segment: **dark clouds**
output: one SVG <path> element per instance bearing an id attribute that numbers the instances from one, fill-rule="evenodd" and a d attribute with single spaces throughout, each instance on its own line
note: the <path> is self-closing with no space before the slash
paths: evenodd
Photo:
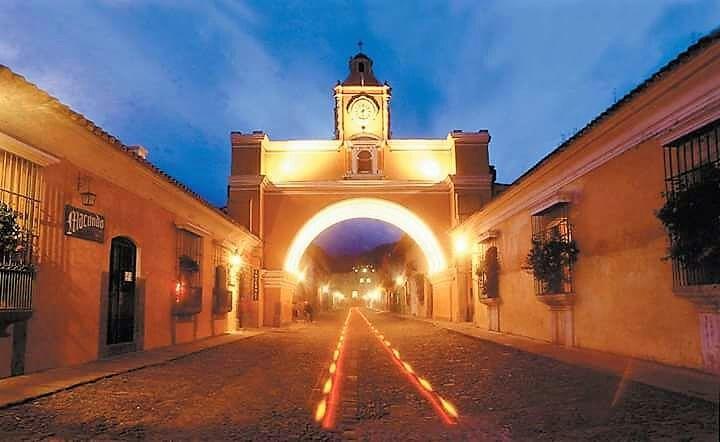
<path id="1" fill-rule="evenodd" d="M 720 2 L 713 0 L 554 1 L 476 0 L 399 2 L 375 1 L 225 1 L 207 2 L 158 0 L 36 1 L 7 0 L 0 4 L 0 63 L 8 65 L 129 144 L 140 143 L 151 149 L 151 160 L 219 205 L 223 205 L 229 168 L 229 130 L 264 129 L 274 138 L 329 138 L 332 134 L 331 86 L 345 75 L 347 58 L 356 50 L 355 41 L 363 39 L 366 51 L 375 58 L 377 75 L 393 85 L 393 133 L 399 137 L 443 137 L 451 130 L 488 128 L 493 136 L 490 154 L 502 180 L 511 181 L 571 134 L 720 21 Z"/>

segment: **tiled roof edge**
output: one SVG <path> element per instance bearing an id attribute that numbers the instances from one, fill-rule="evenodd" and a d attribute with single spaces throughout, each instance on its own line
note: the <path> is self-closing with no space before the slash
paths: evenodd
<path id="1" fill-rule="evenodd" d="M 71 108 L 23 76 L 15 72 L 6 65 L 0 64 L 0 70 L 6 70 L 15 79 L 23 82 L 31 87 L 44 98 L 52 102 L 56 108 L 68 115 L 74 122 L 85 127 L 90 132 L 99 137 L 112 146 L 134 159 L 140 164 L 154 173 L 186 194 L 190 196 L 220 216 L 234 225 L 242 229 L 245 233 L 259 241 L 259 239 L 242 225 L 194 191 L 188 186 L 170 175 L 149 161 L 138 156 L 131 152 L 125 144 L 118 138 L 109 133 L 80 113 L 75 111 Z"/>
<path id="2" fill-rule="evenodd" d="M 614 114 L 621 108 L 631 101 L 637 95 L 652 85 L 662 77 L 675 69 L 675 68 L 684 63 L 697 52 L 709 46 L 717 40 L 720 40 L 720 26 L 706 35 L 702 37 L 632 90 L 597 116 L 572 136 L 550 152 L 529 169 L 512 182 L 510 185 L 514 186 L 530 175 L 537 169 L 556 155 L 563 151 L 593 128 Z"/>

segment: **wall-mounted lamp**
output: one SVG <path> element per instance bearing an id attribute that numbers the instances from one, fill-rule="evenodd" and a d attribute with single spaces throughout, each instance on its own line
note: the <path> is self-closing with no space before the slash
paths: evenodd
<path id="1" fill-rule="evenodd" d="M 237 268 L 241 266 L 242 262 L 242 258 L 238 251 L 236 251 L 230 255 L 229 260 L 230 265 L 234 268 Z"/>
<path id="2" fill-rule="evenodd" d="M 83 175 L 78 175 L 77 189 L 80 195 L 82 204 L 85 206 L 94 206 L 96 201 L 96 194 L 90 191 L 90 177 Z"/>
<path id="3" fill-rule="evenodd" d="M 465 255 L 468 251 L 469 247 L 469 243 L 467 237 L 462 233 L 458 233 L 453 239 L 453 245 L 454 251 L 456 256 L 461 256 Z"/>

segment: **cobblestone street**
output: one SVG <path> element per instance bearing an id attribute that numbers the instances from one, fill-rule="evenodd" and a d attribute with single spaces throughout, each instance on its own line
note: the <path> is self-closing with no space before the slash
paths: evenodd
<path id="1" fill-rule="evenodd" d="M 614 377 L 445 331 L 423 322 L 399 319 L 393 315 L 362 312 L 412 367 L 457 408 L 460 416 L 457 425 L 445 426 L 437 412 L 408 379 L 358 313 L 352 313 L 344 346 L 340 409 L 334 428 L 326 431 L 314 423 L 313 416 L 345 313 L 321 316 L 318 322 L 295 329 L 273 331 L 256 337 L 217 347 L 165 364 L 108 378 L 0 411 L 0 439 L 129 439 L 286 440 L 290 439 L 431 440 L 647 440 L 651 439 L 694 440 L 717 440 L 717 405 L 635 383 L 625 383 Z"/>

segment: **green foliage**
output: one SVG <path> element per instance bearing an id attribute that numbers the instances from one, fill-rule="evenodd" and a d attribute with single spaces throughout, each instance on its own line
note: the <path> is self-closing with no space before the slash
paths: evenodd
<path id="1" fill-rule="evenodd" d="M 711 282 L 720 282 L 720 168 L 710 163 L 693 172 L 692 176 L 678 184 L 674 192 L 665 194 L 666 200 L 665 204 L 656 214 L 669 233 L 671 240 L 667 258 L 671 258 L 692 269 L 704 269 L 710 274 Z"/>
<path id="2" fill-rule="evenodd" d="M 543 286 L 543 293 L 560 293 L 564 292 L 563 287 L 564 283 L 570 282 L 569 268 L 577 259 L 579 252 L 576 242 L 572 240 L 569 241 L 555 234 L 546 240 L 533 239 L 531 249 L 526 260 L 526 266 L 528 270 Z"/>
<path id="3" fill-rule="evenodd" d="M 491 247 L 485 255 L 484 259 L 478 263 L 476 274 L 478 278 L 480 291 L 479 296 L 489 298 L 495 298 L 499 296 L 499 265 L 497 257 L 497 247 Z"/>
<path id="4" fill-rule="evenodd" d="M 186 255 L 182 255 L 179 259 L 179 266 L 182 271 L 191 272 L 199 272 L 200 267 L 197 261 L 190 257 Z"/>
<path id="5" fill-rule="evenodd" d="M 17 220 L 17 213 L 4 203 L 0 202 L 0 254 L 5 257 L 14 255 L 21 246 L 22 232 Z"/>

